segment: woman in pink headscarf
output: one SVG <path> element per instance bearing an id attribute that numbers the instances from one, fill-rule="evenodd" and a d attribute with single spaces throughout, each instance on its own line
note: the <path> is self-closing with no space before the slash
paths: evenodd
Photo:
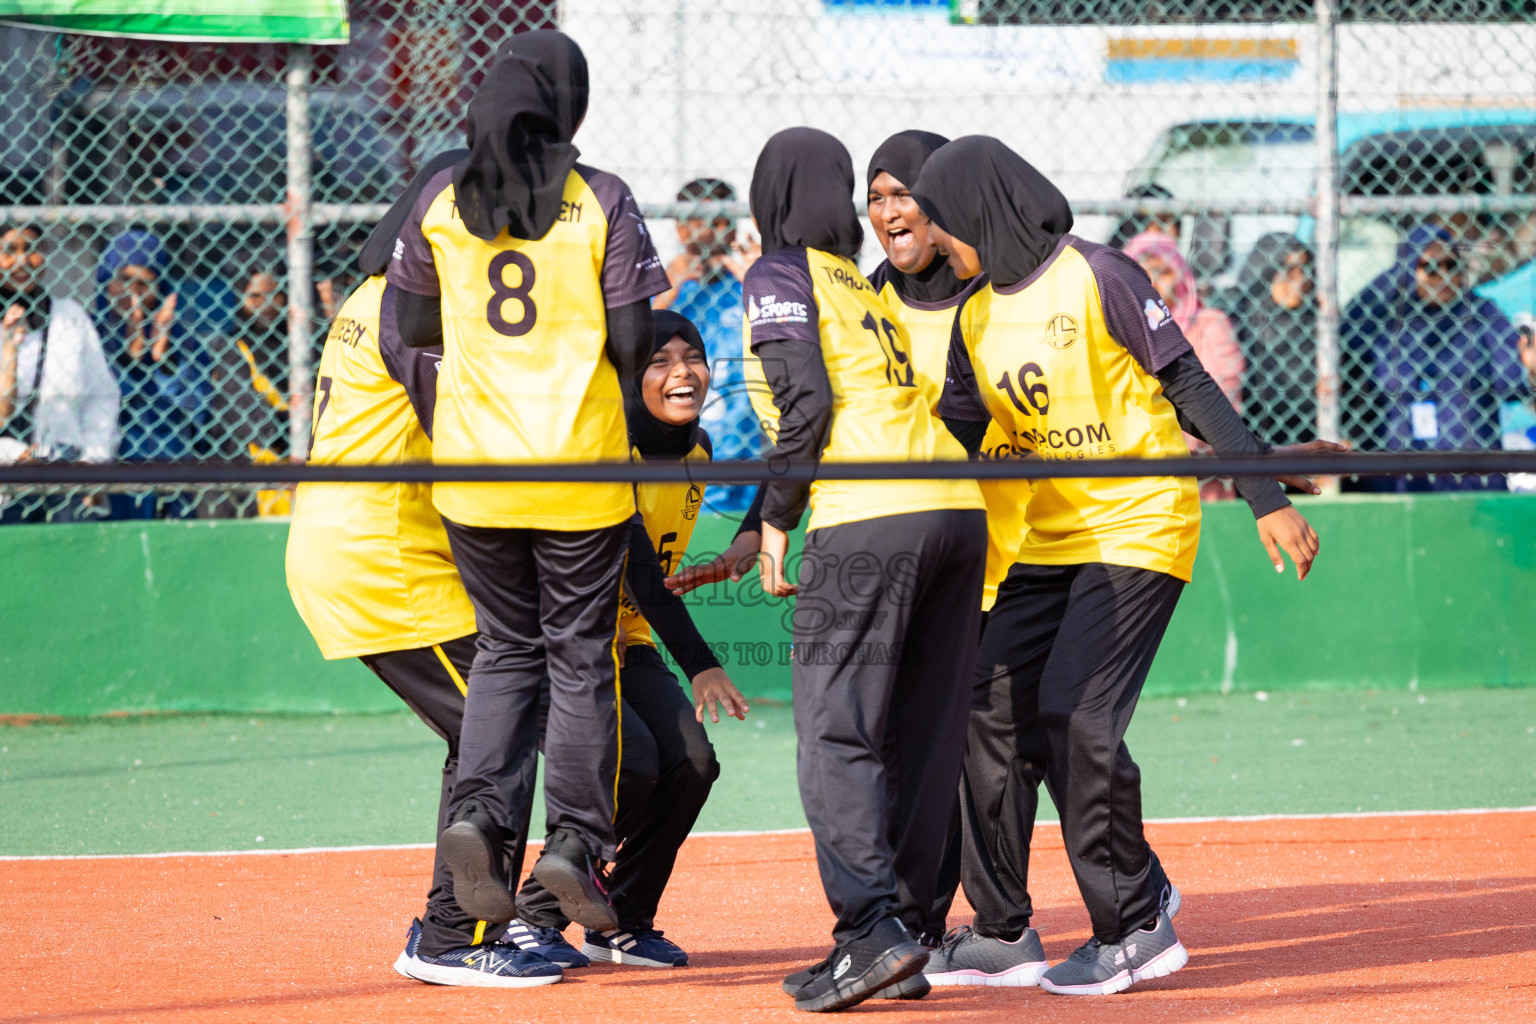
<path id="1" fill-rule="evenodd" d="M 1243 379 L 1247 365 L 1226 313 L 1201 303 L 1194 273 L 1178 249 L 1177 240 L 1160 232 L 1148 231 L 1134 236 L 1123 249 L 1143 267 L 1201 362 L 1239 414 L 1243 412 Z M 1201 485 L 1202 500 L 1230 500 L 1235 493 L 1229 481 L 1211 480 Z M 1192 451 L 1210 451 L 1207 446 L 1186 435 Z"/>

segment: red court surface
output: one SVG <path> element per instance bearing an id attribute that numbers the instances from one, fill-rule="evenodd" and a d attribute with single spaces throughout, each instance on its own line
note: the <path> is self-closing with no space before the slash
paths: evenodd
<path id="1" fill-rule="evenodd" d="M 809 835 L 696 837 L 686 845 L 658 924 L 693 953 L 694 967 L 666 971 L 608 965 L 570 972 L 562 984 L 533 990 L 439 989 L 400 978 L 390 967 L 426 885 L 431 852 L 419 849 L 188 857 L 13 861 L 0 863 L 0 938 L 8 955 L 0 963 L 0 1022 L 281 1022 L 334 1021 L 641 1022 L 805 1020 L 778 989 L 782 975 L 824 955 L 830 921 L 817 882 Z M 1536 812 L 1519 812 L 1155 824 L 1148 834 L 1185 896 L 1177 930 L 1193 955 L 1183 971 L 1113 997 L 1063 998 L 1035 989 L 939 989 L 921 1002 L 869 1001 L 848 1014 L 900 1021 L 1132 1021 L 1143 1024 L 1224 1019 L 1261 1022 L 1536 1021 Z M 1040 828 L 1033 885 L 1048 958 L 1059 961 L 1088 936 L 1056 827 Z M 969 919 L 962 904 L 950 921 Z"/>

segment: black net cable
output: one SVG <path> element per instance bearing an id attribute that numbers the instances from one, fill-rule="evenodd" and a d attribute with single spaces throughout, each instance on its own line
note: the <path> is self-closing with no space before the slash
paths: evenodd
<path id="1" fill-rule="evenodd" d="M 0 486 L 41 486 L 203 484 L 254 484 L 283 485 L 309 482 L 678 483 L 747 484 L 776 479 L 795 480 L 1002 479 L 1278 476 L 1480 475 L 1536 472 L 1536 451 L 1447 451 L 1441 452 L 1351 453 L 1308 456 L 1196 457 L 1146 459 L 934 461 L 806 462 L 740 460 L 704 463 L 664 462 L 602 462 L 478 465 L 433 464 L 357 465 L 248 464 L 211 462 L 67 463 L 27 463 L 0 467 Z"/>

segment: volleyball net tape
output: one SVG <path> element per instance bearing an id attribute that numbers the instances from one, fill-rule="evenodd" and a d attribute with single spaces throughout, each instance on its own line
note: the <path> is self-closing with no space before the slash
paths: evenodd
<path id="1" fill-rule="evenodd" d="M 484 483 L 703 483 L 739 485 L 768 481 L 1013 479 L 1279 476 L 1340 477 L 1536 474 L 1536 451 L 1395 452 L 1389 453 L 1270 454 L 1250 457 L 1195 456 L 1158 459 L 1116 459 L 1049 460 L 1040 458 L 969 461 L 822 461 L 760 460 L 482 464 L 307 465 L 222 462 L 118 463 L 34 463 L 0 466 L 0 486 L 146 488 L 170 485 L 239 485 L 278 487 L 307 483 L 469 482 Z"/>

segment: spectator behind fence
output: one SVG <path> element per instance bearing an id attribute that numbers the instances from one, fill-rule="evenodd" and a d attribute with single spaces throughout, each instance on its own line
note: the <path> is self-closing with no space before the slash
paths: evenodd
<path id="1" fill-rule="evenodd" d="M 1316 309 L 1312 252 L 1306 244 L 1287 232 L 1274 232 L 1261 236 L 1244 262 L 1234 286 L 1221 294 L 1219 303 L 1230 316 L 1246 366 L 1244 391 L 1247 423 L 1257 436 L 1277 446 L 1303 443 L 1316 436 Z"/>
<path id="2" fill-rule="evenodd" d="M 1125 252 L 1140 263 L 1204 367 L 1239 414 L 1243 412 L 1245 362 L 1227 315 L 1220 310 L 1202 305 L 1193 271 L 1180 252 L 1175 238 L 1158 231 L 1145 231 L 1132 238 L 1124 247 Z M 1211 480 L 1202 483 L 1201 500 L 1229 500 L 1236 495 L 1230 481 Z M 1210 447 L 1186 434 L 1191 451 L 1210 453 Z"/>
<path id="3" fill-rule="evenodd" d="M 31 225 L 0 230 L 0 419 L 0 465 L 31 460 L 110 462 L 117 454 L 120 395 L 97 334 L 84 308 L 74 299 L 49 297 L 44 288 L 45 262 L 40 231 Z M 51 494 L 42 499 L 0 500 L 0 522 L 73 521 L 105 514 L 105 504 L 86 497 Z"/>
<path id="4" fill-rule="evenodd" d="M 1418 226 L 1398 248 L 1396 265 L 1373 280 L 1346 308 L 1341 326 L 1341 384 L 1346 437 L 1361 447 L 1389 450 L 1491 449 L 1500 446 L 1499 410 L 1502 402 L 1518 399 L 1526 387 L 1515 328 L 1493 303 L 1469 291 L 1466 267 L 1446 228 Z M 1354 486 L 1369 490 L 1411 491 L 1504 488 L 1502 476 L 1369 478 Z"/>
<path id="5" fill-rule="evenodd" d="M 761 249 L 755 244 L 745 245 L 733 217 L 717 215 L 710 219 L 698 216 L 677 219 L 677 232 L 684 251 L 667 266 L 671 288 L 654 299 L 654 308 L 671 308 L 696 324 L 712 357 L 712 398 L 701 414 L 701 422 L 713 440 L 716 459 L 754 459 L 760 450 L 760 428 L 750 402 L 743 373 L 742 322 L 742 280 Z M 735 200 L 734 188 L 722 180 L 704 177 L 686 183 L 677 194 L 678 203 Z M 749 507 L 756 488 L 749 486 L 709 487 L 707 503 L 716 512 L 743 512 Z"/>
<path id="6" fill-rule="evenodd" d="M 1163 234 L 1177 241 L 1182 231 L 1181 217 L 1171 213 L 1135 213 L 1122 218 L 1112 233 L 1108 242 L 1111 247 L 1124 249 L 1131 239 L 1140 234 L 1150 232 Z M 1126 195 L 1127 199 L 1145 198 L 1160 199 L 1174 199 L 1172 192 L 1162 185 L 1150 183 L 1131 190 Z"/>
<path id="7" fill-rule="evenodd" d="M 120 458 L 126 461 L 173 460 L 188 457 L 193 443 L 193 413 L 200 400 L 198 392 L 204 361 L 178 316 L 178 293 L 167 277 L 169 261 L 162 241 L 150 231 L 133 228 L 111 239 L 96 270 L 95 323 L 106 355 L 117 378 L 122 397 Z M 153 494 L 111 495 L 112 518 L 182 517 L 190 514 L 190 508 L 180 496 L 158 502 Z"/>
<path id="8" fill-rule="evenodd" d="M 267 464 L 286 460 L 290 456 L 289 387 L 288 296 L 281 279 L 281 265 L 274 257 L 258 262 L 259 269 L 250 274 L 239 295 L 239 303 L 212 344 L 208 399 L 201 429 L 200 449 L 210 458 Z M 202 517 L 223 517 L 241 514 L 240 494 L 211 492 L 198 509 Z M 285 515 L 291 513 L 290 491 L 281 489 L 258 491 L 255 512 L 260 515 Z"/>

